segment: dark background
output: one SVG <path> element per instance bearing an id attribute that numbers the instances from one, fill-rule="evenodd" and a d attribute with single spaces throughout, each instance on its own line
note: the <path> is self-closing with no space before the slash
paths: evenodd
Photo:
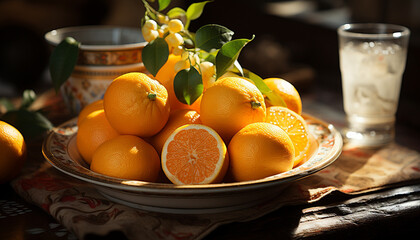
<path id="1" fill-rule="evenodd" d="M 380 22 L 404 25 L 410 28 L 412 32 L 408 54 L 406 70 L 404 75 L 397 119 L 398 123 L 420 130 L 418 107 L 420 100 L 418 75 L 420 70 L 417 59 L 419 59 L 420 1 L 410 0 L 315 0 L 300 1 L 216 0 L 206 5 L 202 17 L 192 22 L 190 30 L 194 31 L 199 27 L 208 23 L 216 23 L 226 26 L 235 32 L 234 38 L 250 38 L 255 34 L 255 39 L 245 47 L 239 59 L 243 67 L 247 68 L 263 77 L 282 77 L 292 82 L 302 94 L 310 93 L 316 89 L 320 89 L 334 92 L 341 96 L 341 82 L 338 58 L 338 42 L 336 30 L 341 24 L 353 22 Z M 144 10 L 141 0 L 0 0 L 0 97 L 18 97 L 24 89 L 30 88 L 39 93 L 51 87 L 47 66 L 51 48 L 44 40 L 44 33 L 57 28 L 82 25 L 113 25 L 139 27 Z M 190 4 L 197 1 L 176 0 L 170 6 L 179 6 L 185 9 Z"/>

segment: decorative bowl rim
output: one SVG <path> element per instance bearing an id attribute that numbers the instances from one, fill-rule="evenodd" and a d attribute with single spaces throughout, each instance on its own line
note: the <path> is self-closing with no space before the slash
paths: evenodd
<path id="1" fill-rule="evenodd" d="M 54 131 L 49 134 L 44 141 L 42 148 L 42 152 L 45 158 L 52 166 L 66 174 L 84 181 L 92 183 L 96 185 L 128 191 L 140 192 L 144 194 L 195 194 L 199 193 L 204 194 L 210 194 L 220 192 L 234 192 L 271 187 L 288 182 L 294 181 L 308 176 L 325 168 L 335 161 L 341 154 L 343 143 L 340 133 L 334 126 L 312 116 L 304 113 L 305 118 L 317 125 L 322 126 L 328 130 L 327 139 L 323 140 L 326 152 L 318 156 L 313 155 L 310 159 L 320 157 L 320 159 L 310 163 L 310 160 L 298 167 L 286 172 L 262 179 L 257 180 L 229 183 L 194 185 L 176 185 L 165 183 L 152 183 L 140 181 L 133 181 L 114 178 L 105 176 L 91 171 L 82 166 L 77 166 L 77 169 L 68 166 L 63 162 L 74 163 L 74 159 L 70 159 L 67 153 L 67 149 L 74 140 L 77 129 L 75 125 L 77 118 L 72 119 L 62 124 Z M 65 139 L 62 144 L 56 144 L 66 149 L 57 149 L 56 153 L 50 149 L 55 136 Z M 58 130 L 62 131 L 67 133 L 59 133 Z M 307 162 L 309 165 L 305 166 Z"/>
<path id="2" fill-rule="evenodd" d="M 81 32 L 81 33 L 90 31 L 95 30 L 107 30 L 105 29 L 114 30 L 119 30 L 117 29 L 123 30 L 137 32 L 143 39 L 142 34 L 140 29 L 138 28 L 122 26 L 102 25 L 87 25 L 85 26 L 78 26 L 66 27 L 55 29 L 45 33 L 44 37 L 49 44 L 53 46 L 57 46 L 60 42 L 62 38 L 59 37 L 60 35 L 71 32 Z M 81 42 L 80 49 L 82 51 L 118 51 L 132 49 L 140 49 L 147 45 L 146 41 L 136 43 L 132 43 L 113 45 L 85 45 Z"/>

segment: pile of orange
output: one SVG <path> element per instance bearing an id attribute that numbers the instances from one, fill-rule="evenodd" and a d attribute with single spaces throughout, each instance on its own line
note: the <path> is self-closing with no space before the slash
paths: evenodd
<path id="1" fill-rule="evenodd" d="M 292 84 L 282 79 L 265 79 L 267 86 L 283 98 L 288 107 L 272 106 L 255 85 L 243 78 L 229 76 L 223 77 L 204 89 L 202 96 L 190 106 L 181 103 L 176 98 L 172 84 L 175 74 L 173 70 L 178 57 L 171 55 L 168 61 L 154 78 L 142 73 L 129 73 L 116 78 L 105 92 L 104 99 L 90 104 L 80 112 L 78 122 L 77 147 L 84 160 L 90 165 L 91 170 L 111 177 L 152 182 L 169 181 L 175 184 L 206 184 L 230 181 L 244 181 L 260 179 L 290 170 L 308 159 L 315 143 L 311 139 L 305 121 L 301 116 L 302 106 L 299 94 Z"/>

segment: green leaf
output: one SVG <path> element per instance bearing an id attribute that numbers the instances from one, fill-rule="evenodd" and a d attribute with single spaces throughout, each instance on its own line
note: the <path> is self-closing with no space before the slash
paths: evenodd
<path id="1" fill-rule="evenodd" d="M 203 1 L 205 2 L 194 3 L 190 5 L 187 9 L 186 13 L 186 17 L 187 19 L 184 28 L 187 30 L 189 27 L 191 20 L 194 20 L 200 17 L 203 11 L 205 4 L 212 1 Z"/>
<path id="2" fill-rule="evenodd" d="M 251 39 L 237 39 L 229 42 L 223 45 L 219 51 L 216 56 L 216 80 L 224 74 L 232 65 L 237 59 L 243 47 L 254 38 L 254 37 Z"/>
<path id="3" fill-rule="evenodd" d="M 194 3 L 192 4 L 187 8 L 186 15 L 189 20 L 194 20 L 200 17 L 203 11 L 205 5 L 209 2 L 212 2 L 210 1 L 203 1 L 205 2 Z"/>
<path id="4" fill-rule="evenodd" d="M 173 8 L 167 12 L 167 16 L 172 19 L 173 18 L 179 18 L 186 15 L 185 9 L 184 11 L 182 8 L 176 7 L 174 8 Z"/>
<path id="5" fill-rule="evenodd" d="M 2 120 L 16 127 L 22 134 L 26 138 L 30 138 L 37 137 L 49 130 L 53 128 L 52 123 L 45 117 L 41 113 L 29 111 L 25 109 L 20 109 L 18 110 L 13 110 L 6 113 L 1 117 Z"/>
<path id="6" fill-rule="evenodd" d="M 159 2 L 159 7 L 158 11 L 161 11 L 167 8 L 171 1 L 172 0 L 161 0 L 157 1 Z"/>
<path id="7" fill-rule="evenodd" d="M 191 105 L 199 98 L 203 91 L 202 77 L 198 71 L 193 67 L 189 69 L 185 69 L 178 72 L 175 77 L 174 82 L 174 91 L 176 96 L 179 101 L 185 104 Z"/>
<path id="8" fill-rule="evenodd" d="M 156 76 L 156 75 L 160 69 L 166 62 L 168 58 L 169 54 L 169 49 L 168 45 L 164 39 L 159 37 L 154 40 L 146 45 L 143 50 L 142 53 L 142 60 L 147 70 L 154 76 Z"/>
<path id="9" fill-rule="evenodd" d="M 50 57 L 49 68 L 50 73 L 55 90 L 58 92 L 61 86 L 70 76 L 73 71 L 78 59 L 79 49 L 80 43 L 71 37 L 67 37 L 58 44 L 53 51 Z"/>
<path id="10" fill-rule="evenodd" d="M 2 105 L 5 109 L 6 111 L 15 110 L 15 107 L 13 103 L 9 100 L 5 98 L 1 98 L 0 101 L 0 105 Z"/>
<path id="11" fill-rule="evenodd" d="M 211 53 L 207 55 L 204 59 L 206 60 L 204 61 L 208 61 L 214 64 L 215 64 L 215 61 L 217 52 L 213 52 L 215 53 Z"/>
<path id="12" fill-rule="evenodd" d="M 244 69 L 244 77 L 251 79 L 263 95 L 265 95 L 268 99 L 271 105 L 287 107 L 286 104 L 280 95 L 279 95 L 270 89 L 265 83 L 262 78 L 257 75 L 254 73 L 248 70 Z"/>
<path id="13" fill-rule="evenodd" d="M 217 52 L 218 51 L 207 52 L 201 49 L 195 54 L 198 54 L 199 58 L 203 60 L 201 61 L 207 61 L 212 63 L 215 64 L 215 59 Z"/>
<path id="14" fill-rule="evenodd" d="M 234 33 L 234 32 L 227 28 L 223 26 L 215 24 L 209 24 L 203 26 L 197 30 L 195 37 L 196 45 L 196 47 L 204 50 L 208 52 L 209 52 L 213 49 L 218 49 L 231 40 Z"/>
<path id="15" fill-rule="evenodd" d="M 26 109 L 35 101 L 36 97 L 36 95 L 34 91 L 32 90 L 26 90 L 23 92 L 22 103 L 20 107 L 22 109 Z"/>

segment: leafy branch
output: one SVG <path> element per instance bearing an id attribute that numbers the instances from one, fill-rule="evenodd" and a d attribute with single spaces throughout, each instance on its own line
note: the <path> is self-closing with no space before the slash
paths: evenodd
<path id="1" fill-rule="evenodd" d="M 30 109 L 30 108 L 36 99 L 36 93 L 32 90 L 24 90 L 21 103 L 19 107 L 15 107 L 13 103 L 9 100 L 5 98 L 0 99 L 0 103 L 7 111 L 2 115 L 0 115 L 0 119 L 16 127 L 22 134 L 26 138 L 33 138 L 37 137 L 41 135 L 47 131 L 53 128 L 53 124 L 43 115 L 41 111 L 34 111 Z"/>
<path id="2" fill-rule="evenodd" d="M 176 7 L 168 10 L 165 15 L 162 11 L 167 9 L 172 0 L 157 0 L 158 5 L 157 10 L 151 6 L 154 0 L 142 0 L 146 10 L 143 18 L 141 24 L 143 35 L 148 34 L 148 43 L 144 48 L 142 52 L 142 60 L 147 70 L 155 77 L 159 71 L 167 61 L 170 54 L 181 54 L 186 52 L 188 57 L 183 61 L 187 61 L 189 67 L 177 72 L 174 81 L 174 88 L 175 94 L 179 101 L 186 104 L 193 104 L 203 92 L 203 70 L 199 62 L 209 62 L 214 65 L 215 69 L 213 79 L 217 80 L 233 68 L 238 70 L 238 74 L 242 77 L 249 77 L 243 72 L 242 68 L 237 60 L 241 51 L 248 43 L 254 39 L 253 35 L 251 39 L 233 39 L 234 32 L 223 26 L 216 24 L 207 24 L 198 29 L 195 33 L 191 33 L 188 29 L 191 22 L 201 16 L 206 5 L 213 1 L 206 1 L 194 3 L 188 6 L 186 10 Z M 66 38 L 55 48 L 50 58 L 50 72 L 55 90 L 58 92 L 61 86 L 70 76 L 77 62 L 80 45 L 74 38 Z M 271 103 L 277 105 L 284 105 L 281 97 L 272 91 L 267 91 L 268 87 L 263 81 L 258 81 L 253 73 L 251 80 L 257 81 L 256 85 L 263 94 L 265 94 Z M 180 20 L 183 25 L 183 29 L 177 32 L 174 39 L 174 33 L 168 32 L 169 22 L 174 19 Z M 147 23 L 152 21 L 151 27 L 157 29 L 146 29 Z M 196 57 L 200 60 L 199 61 L 191 60 Z M 174 45 L 173 41 L 178 43 Z"/>
<path id="3" fill-rule="evenodd" d="M 191 21 L 197 19 L 202 15 L 205 5 L 212 1 L 205 1 L 191 4 L 186 11 L 178 7 L 173 8 L 168 11 L 166 15 L 160 12 L 170 4 L 170 0 L 165 0 L 158 1 L 158 11 L 152 8 L 150 4 L 144 0 L 146 12 L 142 22 L 144 24 L 148 21 L 154 20 L 158 26 L 152 31 L 164 31 L 167 27 L 167 23 L 172 19 L 176 19 L 183 20 L 184 27 L 180 34 L 183 38 L 183 43 L 181 47 L 175 46 L 177 48 L 181 48 L 183 52 L 187 52 L 191 56 L 198 56 L 200 62 L 211 62 L 215 67 L 215 81 L 221 77 L 235 64 L 237 69 L 242 69 L 237 60 L 241 51 L 246 44 L 253 40 L 254 36 L 250 39 L 240 39 L 232 40 L 234 32 L 226 27 L 216 24 L 208 24 L 201 27 L 197 30 L 195 34 L 189 32 L 188 29 Z M 188 57 L 189 68 L 177 72 L 174 81 L 174 88 L 175 94 L 179 101 L 186 104 L 193 104 L 203 92 L 203 72 L 201 66 L 196 61 L 192 61 Z M 157 37 L 146 45 L 143 51 L 142 56 L 143 61 L 146 68 L 154 77 L 166 62 L 170 53 L 175 54 L 176 49 L 171 47 L 167 35 L 168 34 Z M 149 34 L 151 30 L 145 30 L 142 34 Z M 143 24 L 142 29 L 146 28 Z"/>

